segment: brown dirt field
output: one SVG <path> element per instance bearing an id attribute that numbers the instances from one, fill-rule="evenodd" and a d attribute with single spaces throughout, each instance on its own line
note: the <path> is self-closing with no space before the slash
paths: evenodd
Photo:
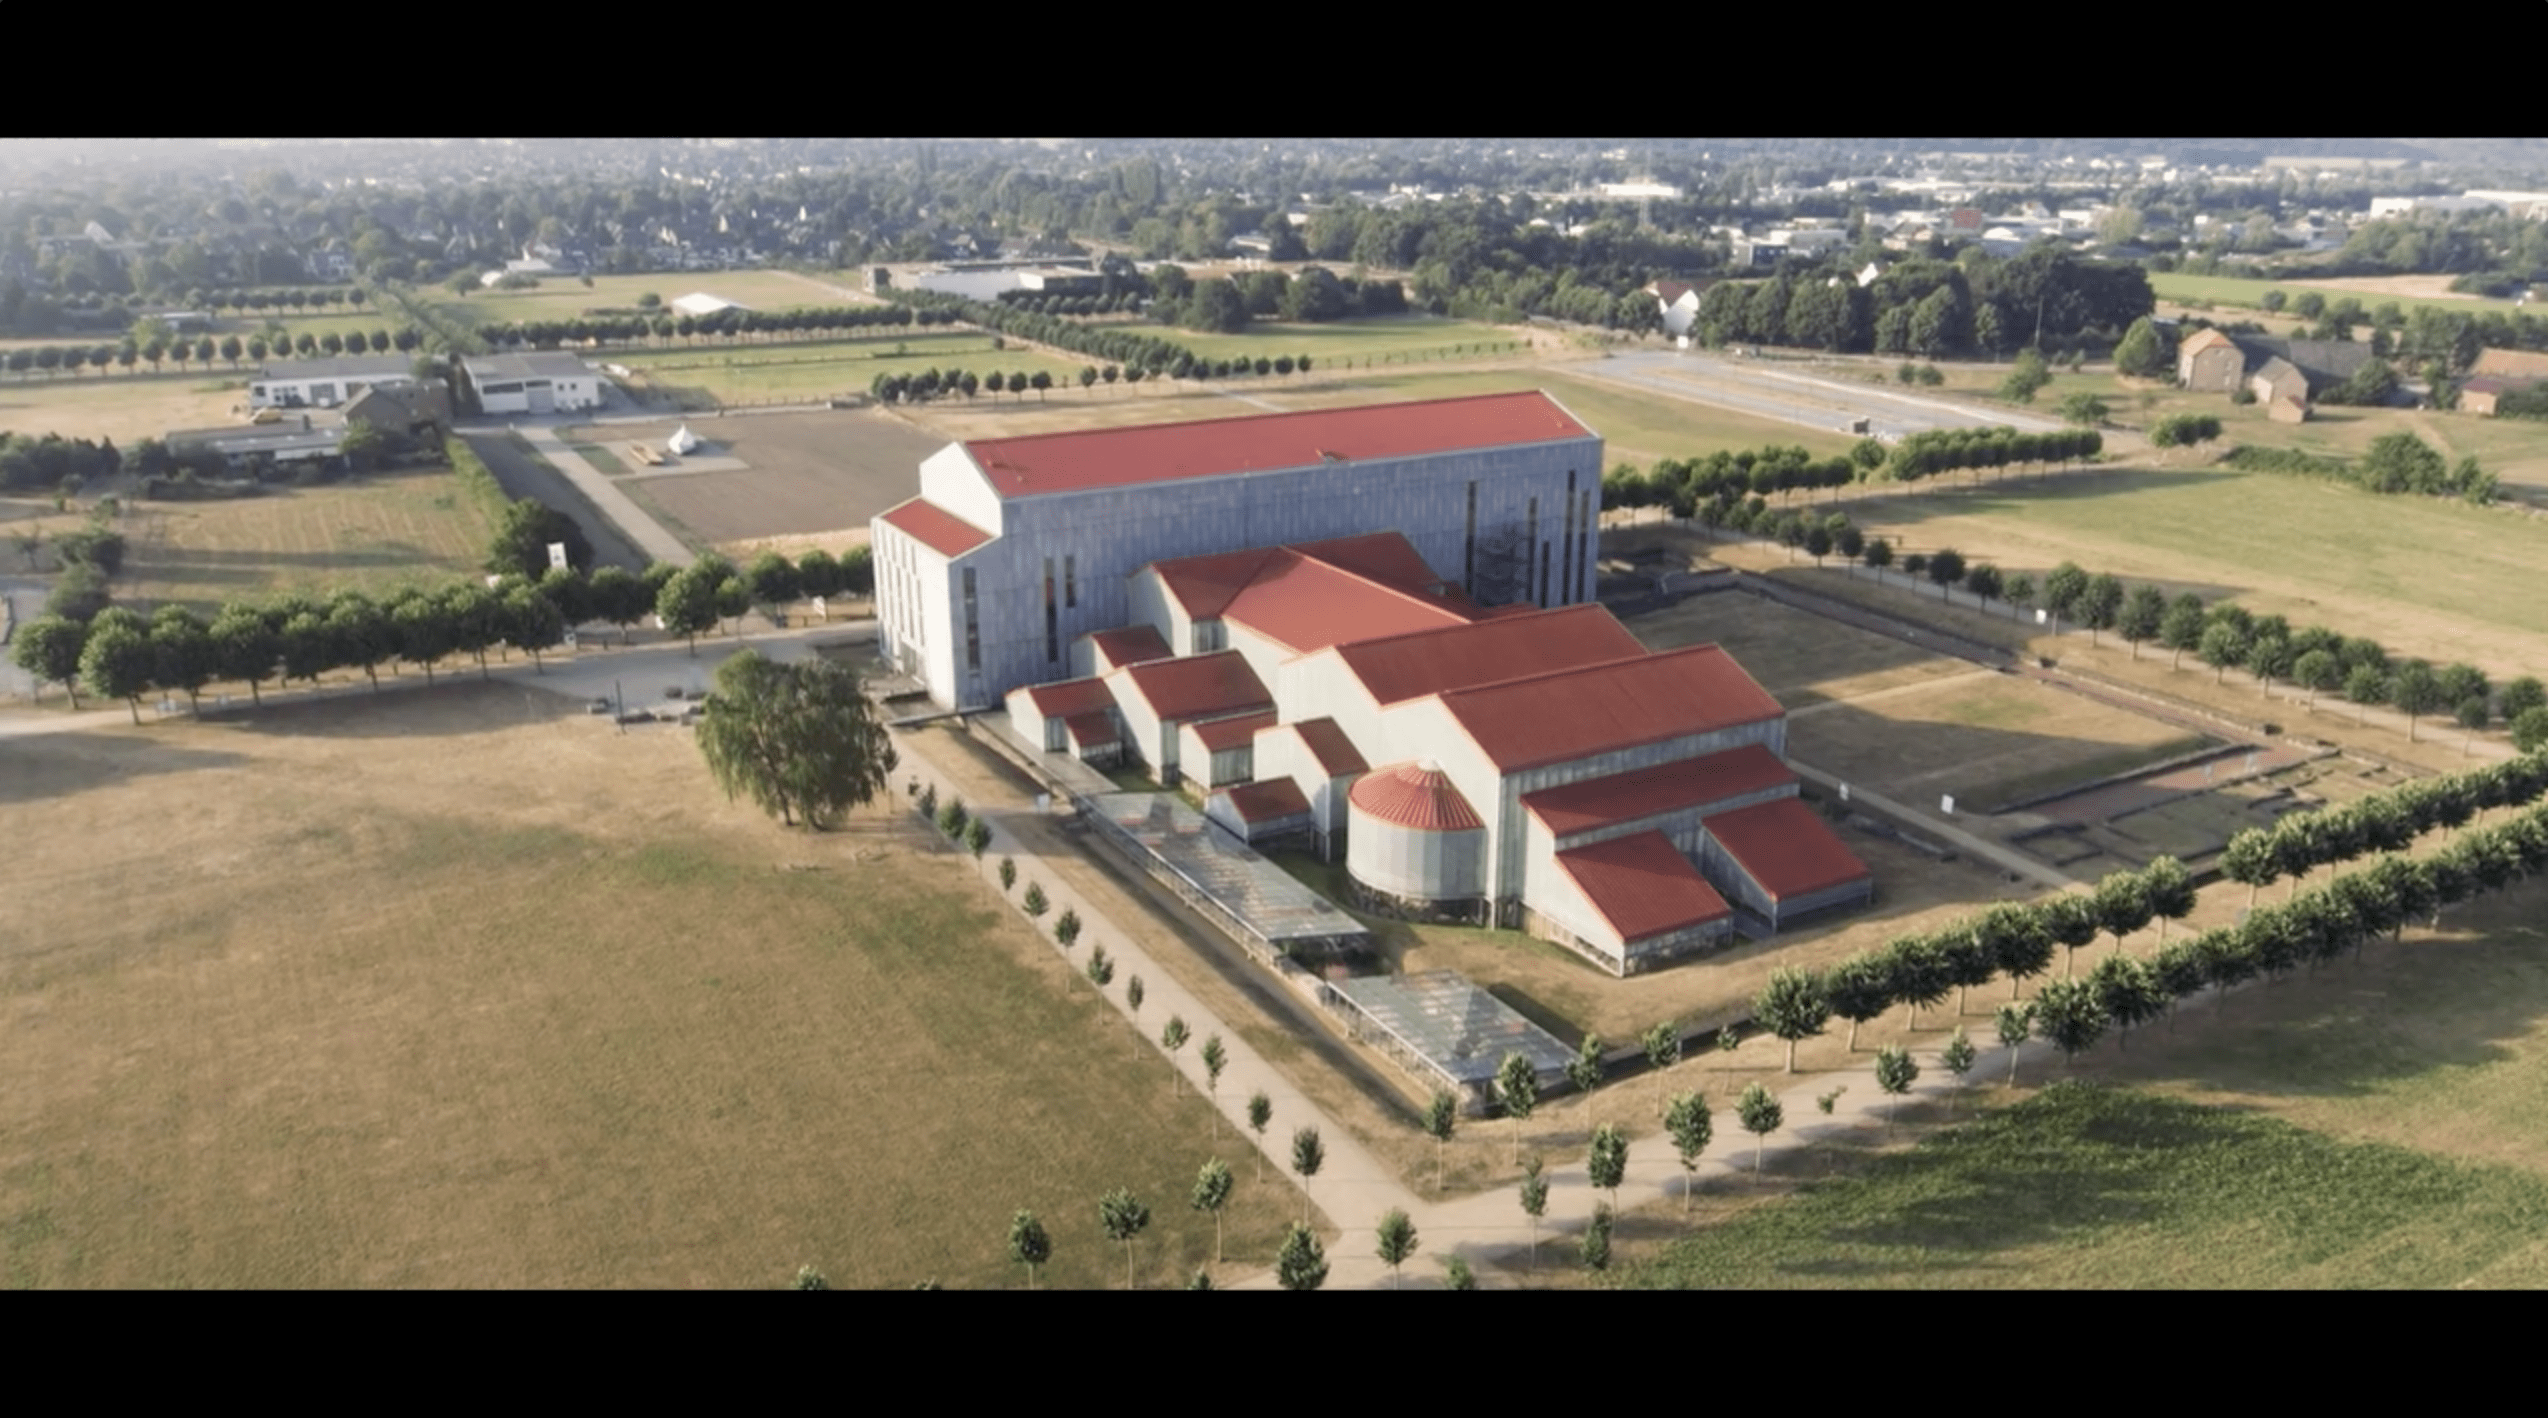
<path id="1" fill-rule="evenodd" d="M 0 429 L 29 434 L 57 433 L 67 438 L 112 439 L 121 447 L 177 429 L 216 427 L 242 422 L 229 410 L 246 399 L 246 376 L 230 377 L 226 372 L 177 374 L 172 367 L 161 375 L 59 377 L 51 381 L 0 381 Z"/>
<path id="2" fill-rule="evenodd" d="M 2486 298 L 2450 289 L 2454 277 L 2449 275 L 2400 275 L 2384 277 L 2352 277 L 2296 280 L 2279 283 L 2297 288 L 2305 287 L 2373 295 L 2417 297 L 2435 299 L 2459 299 L 2482 303 Z"/>
<path id="3" fill-rule="evenodd" d="M 1097 1227 L 1095 1197 L 1126 1184 L 1154 1208 L 1135 1255 L 1146 1286 L 1180 1282 L 1210 1251 L 1212 1226 L 1181 1204 L 1198 1161 L 1214 1151 L 1204 1110 L 1174 1098 L 1154 1059 L 1128 1059 L 1119 1021 L 1066 990 L 1065 963 L 975 881 L 971 863 L 878 809 L 822 837 L 786 831 L 714 790 L 689 734 L 669 727 L 623 734 L 540 691 L 468 682 L 371 701 L 279 707 L 221 722 L 91 731 L 0 744 L 0 794 L 13 829 L 0 887 L 20 908 L 0 961 L 0 1150 L 0 1267 L 17 1287 L 777 1287 L 808 1262 L 845 1287 L 1016 1286 L 1004 1241 L 1012 1208 L 1037 1209 L 1056 1239 L 1053 1285 L 1121 1285 L 1123 1259 Z M 1297 1194 L 1243 1171 L 1228 1231 L 1232 1265 L 1269 1258 Z"/>
<path id="4" fill-rule="evenodd" d="M 714 454 L 742 459 L 747 469 L 621 479 L 622 488 L 698 546 L 710 546 L 778 536 L 818 536 L 827 548 L 845 544 L 837 535 L 853 530 L 863 535 L 871 517 L 917 493 L 917 465 L 946 442 L 890 412 L 866 409 L 704 418 L 693 422 L 693 431 L 716 446 Z M 569 441 L 593 441 L 608 449 L 636 441 L 659 442 L 683 422 L 677 418 L 659 423 L 572 430 Z"/>

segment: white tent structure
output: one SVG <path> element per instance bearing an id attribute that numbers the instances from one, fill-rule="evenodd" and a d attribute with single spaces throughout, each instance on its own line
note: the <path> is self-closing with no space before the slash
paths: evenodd
<path id="1" fill-rule="evenodd" d="M 703 441 L 689 430 L 685 422 L 667 441 L 667 451 L 676 456 L 688 455 L 703 446 Z"/>

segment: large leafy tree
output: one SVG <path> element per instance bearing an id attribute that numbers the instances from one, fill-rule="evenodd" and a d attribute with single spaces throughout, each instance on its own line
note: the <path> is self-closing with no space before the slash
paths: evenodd
<path id="1" fill-rule="evenodd" d="M 150 688 L 156 667 L 156 653 L 145 631 L 125 621 L 102 618 L 92 626 L 81 653 L 80 678 L 101 698 L 126 698 L 134 724 L 139 726 L 138 698 Z"/>
<path id="2" fill-rule="evenodd" d="M 745 795 L 792 826 L 798 815 L 817 830 L 831 826 L 852 806 L 867 803 L 885 790 L 899 758 L 852 668 L 819 658 L 781 665 L 746 649 L 722 664 L 697 737 L 712 772 L 731 797 Z"/>
<path id="3" fill-rule="evenodd" d="M 491 575 L 518 575 L 534 581 L 543 576 L 552 566 L 548 550 L 550 543 L 563 543 L 568 565 L 578 572 L 590 571 L 595 557 L 591 543 L 572 517 L 533 499 L 523 498 L 506 505 L 484 567 Z"/>
<path id="4" fill-rule="evenodd" d="M 40 683 L 48 681 L 66 686 L 73 709 L 77 709 L 81 657 L 90 628 L 78 621 L 50 615 L 18 629 L 11 647 L 12 662 Z"/>
<path id="5" fill-rule="evenodd" d="M 2200 649 L 2206 625 L 2204 604 L 2198 595 L 2188 592 L 2181 594 L 2169 604 L 2161 620 L 2158 635 L 2159 643 L 2171 651 L 2171 671 L 2179 667 L 2183 653 Z"/>
<path id="6" fill-rule="evenodd" d="M 1501 1062 L 1494 1083 L 1495 1097 L 1505 1112 L 1513 1121 L 1513 1155 L 1518 1165 L 1521 1126 L 1535 1111 L 1539 1094 L 1537 1072 L 1526 1055 L 1516 1052 L 1507 1054 Z"/>
<path id="7" fill-rule="evenodd" d="M 450 611 L 447 604 L 419 594 L 401 601 L 391 613 L 390 619 L 402 657 L 420 666 L 432 684 L 434 664 L 455 650 Z"/>
<path id="8" fill-rule="evenodd" d="M 1786 1072 L 1794 1073 L 1796 1043 L 1822 1033 L 1832 1011 L 1819 979 L 1809 972 L 1791 968 L 1776 970 L 1755 1001 L 1754 1014 L 1772 1033 L 1787 1043 Z"/>
<path id="9" fill-rule="evenodd" d="M 2096 1043 L 2109 1022 L 2092 983 L 2067 979 L 2047 983 L 2034 1002 L 2036 1030 L 2063 1051 L 2066 1062 Z"/>

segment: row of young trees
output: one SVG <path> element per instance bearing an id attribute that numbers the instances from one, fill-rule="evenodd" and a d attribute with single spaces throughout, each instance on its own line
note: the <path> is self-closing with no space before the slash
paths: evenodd
<path id="1" fill-rule="evenodd" d="M 218 358 L 236 369 L 243 360 L 260 363 L 269 358 L 298 353 L 302 358 L 414 351 L 421 343 L 421 334 L 411 326 L 396 330 L 304 332 L 296 336 L 267 335 L 127 340 L 120 344 L 23 346 L 7 351 L 0 365 L 23 379 L 60 374 L 76 377 L 90 368 L 102 376 L 118 368 L 131 375 L 146 363 L 155 374 L 172 360 L 182 372 L 191 362 L 209 368 Z"/>
<path id="2" fill-rule="evenodd" d="M 2529 806 L 2548 794 L 2548 755 L 2533 754 L 2455 775 L 2417 780 L 2341 805 L 2285 815 L 2271 826 L 2237 833 L 2224 848 L 2220 866 L 2225 879 L 2249 886 L 2252 907 L 2257 889 L 2287 876 L 2297 883 L 2316 868 L 2344 863 L 2370 853 L 2399 851 L 2436 827 L 2456 831 L 2486 809 Z"/>
<path id="3" fill-rule="evenodd" d="M 935 312 L 985 328 L 1129 368 L 1139 367 L 1154 376 L 1170 372 L 1181 358 L 1189 370 L 1197 360 L 1193 352 L 1173 341 L 1120 326 L 1084 325 L 1062 317 L 1035 314 L 941 292 L 893 289 L 883 292 L 890 300 L 923 313 Z"/>
<path id="4" fill-rule="evenodd" d="M 76 703 L 79 690 L 128 701 L 137 724 L 139 699 L 149 693 L 184 694 L 193 704 L 210 683 L 244 683 L 256 702 L 266 680 L 314 682 L 327 673 L 360 668 L 377 690 L 381 668 L 413 663 L 431 680 L 437 665 L 456 655 L 471 656 L 485 674 L 488 651 L 511 646 L 538 659 L 576 626 L 601 621 L 625 630 L 653 614 L 668 632 L 696 637 L 757 604 L 776 607 L 806 596 L 872 591 L 872 567 L 863 547 L 840 559 L 816 550 L 795 563 L 769 552 L 742 569 L 712 557 L 684 569 L 657 562 L 640 575 L 607 566 L 588 575 L 570 566 L 531 576 L 517 566 L 503 571 L 494 587 L 472 579 L 434 590 L 412 587 L 378 601 L 350 590 L 323 601 L 297 595 L 268 604 L 230 603 L 208 620 L 181 606 L 163 607 L 147 622 L 130 609 L 107 606 L 86 620 L 54 614 L 21 627 L 12 647 L 12 661 L 39 681 L 65 685 Z"/>
<path id="5" fill-rule="evenodd" d="M 703 336 L 731 341 L 756 336 L 772 339 L 788 336 L 829 338 L 864 330 L 940 326 L 959 318 L 951 312 L 896 305 L 802 307 L 768 311 L 730 307 L 707 315 L 669 314 L 584 315 L 569 319 L 480 323 L 475 331 L 490 350 L 654 343 L 667 346 L 676 338 L 688 344 Z"/>
<path id="6" fill-rule="evenodd" d="M 2069 1057 L 2092 1047 L 2110 1027 L 2128 1033 L 2206 987 L 2222 991 L 2259 976 L 2276 977 L 2304 964 L 2314 968 L 2361 949 L 2383 933 L 2396 940 L 2406 924 L 2421 917 L 2437 927 L 2443 911 L 2484 893 L 2498 892 L 2548 871 L 2548 804 L 2494 826 L 2465 834 L 2438 852 L 2419 858 L 2395 854 L 2278 904 L 2256 907 L 2236 926 L 2220 928 L 2171 944 L 2146 959 L 2112 955 L 2082 980 L 2049 982 L 2033 1002 L 2000 1010 L 2000 1039 L 2013 1047 L 2032 1034 L 2049 1039 Z"/>
<path id="7" fill-rule="evenodd" d="M 2031 904 L 2006 902 L 1929 934 L 1898 939 L 1883 949 L 1851 957 L 1824 971 L 1780 969 L 1753 1002 L 1758 1024 L 1788 1044 L 1791 1073 L 1796 1043 L 1823 1033 L 1833 1016 L 1849 1021 L 1853 1051 L 1857 1026 L 1900 1004 L 1913 1014 L 2004 973 L 2015 985 L 2049 970 L 2055 947 L 2071 952 L 2110 932 L 2119 948 L 2082 980 L 2071 974 L 2045 984 L 2030 1010 L 2003 1010 L 2002 1042 L 2019 1043 L 2028 1035 L 2004 1022 L 2013 1013 L 2072 1054 L 2085 1047 L 2110 1023 L 2128 1031 L 2197 991 L 2332 958 L 2421 916 L 2548 869 L 2548 759 L 2532 758 L 2433 784 L 2368 815 L 2320 813 L 2314 826 L 2243 835 L 2223 857 L 2224 874 L 2251 886 L 2378 851 L 2380 862 L 2274 905 L 2251 908 L 2240 924 L 2166 942 L 2165 924 L 2191 914 L 2196 890 L 2183 865 L 2163 856 L 2143 871 L 2110 873 L 2093 891 Z M 2481 808 L 2527 807 L 2530 811 L 2419 859 L 2401 854 L 2426 827 L 2463 825 Z M 2146 958 L 2122 953 L 2123 940 L 2158 920 L 2160 947 Z"/>
<path id="8" fill-rule="evenodd" d="M 2000 470 L 2015 464 L 2038 466 L 2093 461 L 2103 452 L 2102 434 L 2088 427 L 2029 433 L 2006 427 L 1929 430 L 1909 434 L 1892 446 L 1882 467 L 1882 477 L 1908 484 L 1960 470 Z"/>

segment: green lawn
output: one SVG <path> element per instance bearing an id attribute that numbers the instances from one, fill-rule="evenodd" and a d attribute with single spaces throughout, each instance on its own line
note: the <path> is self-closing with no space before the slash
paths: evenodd
<path id="1" fill-rule="evenodd" d="M 445 287 L 419 288 L 414 294 L 469 330 L 486 323 L 574 318 L 594 310 L 635 310 L 643 293 L 657 294 L 663 307 L 691 292 L 701 292 L 757 309 L 770 310 L 852 304 L 851 298 L 826 291 L 821 285 L 780 271 L 748 270 L 596 276 L 589 288 L 572 276 L 545 278 L 537 288 L 507 291 L 480 289 L 462 298 Z M 850 288 L 856 279 L 845 274 L 829 283 Z"/>
<path id="2" fill-rule="evenodd" d="M 2366 312 L 2392 302 L 2404 310 L 2426 307 L 2471 314 L 2490 309 L 2509 311 L 2518 307 L 2508 300 L 2439 298 L 2344 290 L 2248 277 L 2199 276 L 2173 272 L 2151 274 L 2148 280 L 2160 300 L 2178 303 L 2205 302 L 2254 307 L 2268 290 L 2279 290 L 2294 300 L 2304 290 L 2317 290 L 2330 304 L 2349 296 L 2359 301 Z M 2289 310 L 2267 317 L 2269 321 L 2299 321 Z"/>
<path id="3" fill-rule="evenodd" d="M 1852 1174 L 1700 1230 L 1625 1270 L 1622 1284 L 1661 1288 L 2294 1288 L 2532 1286 L 2548 1283 L 2548 1179 L 2515 1168 L 2461 1163 L 2386 1144 L 2340 1141 L 2269 1117 L 2132 1090 L 2063 1085 L 1897 1154 L 1871 1159 Z"/>
<path id="4" fill-rule="evenodd" d="M 1045 371 L 1054 377 L 1056 387 L 1074 387 L 1080 364 L 1020 348 L 993 349 L 992 336 L 961 332 L 778 344 L 722 343 L 615 352 L 609 358 L 632 369 L 660 387 L 700 389 L 716 399 L 734 402 L 865 394 L 879 374 L 917 374 L 927 369 L 964 370 L 977 374 Z"/>
<path id="5" fill-rule="evenodd" d="M 1555 366 L 1458 372 L 1312 370 L 1317 384 L 1302 394 L 1290 395 L 1281 379 L 1228 386 L 1292 408 L 1451 397 L 1535 389 L 1551 394 L 1605 440 L 1607 461 L 1645 463 L 1666 457 L 1685 458 L 1719 450 L 1756 448 L 1771 444 L 1803 446 L 1819 457 L 1842 453 L 1855 441 L 1848 436 L 1581 378 Z"/>
<path id="6" fill-rule="evenodd" d="M 1519 335 L 1490 325 L 1424 316 L 1396 316 L 1318 323 L 1253 322 L 1246 330 L 1229 335 L 1155 326 L 1133 327 L 1172 341 L 1208 358 L 1311 356 L 1315 365 L 1352 360 L 1358 368 L 1366 359 L 1378 367 L 1431 360 L 1480 358 L 1497 353 L 1527 353 L 1527 346 Z"/>

